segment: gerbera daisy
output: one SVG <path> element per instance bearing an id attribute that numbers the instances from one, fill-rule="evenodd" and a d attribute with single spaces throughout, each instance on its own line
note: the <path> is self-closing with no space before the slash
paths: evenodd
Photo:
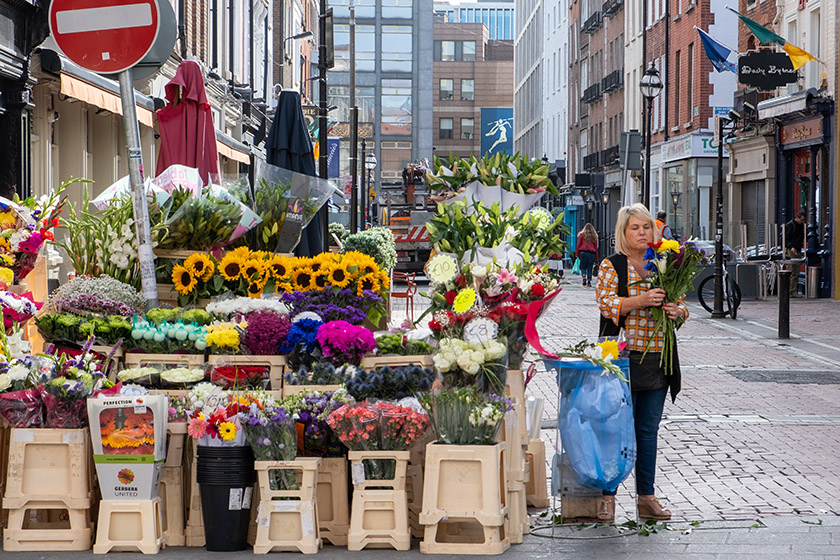
<path id="1" fill-rule="evenodd" d="M 204 418 L 197 417 L 189 421 L 188 427 L 188 432 L 190 436 L 197 439 L 203 437 L 206 433 L 207 424 Z"/>
<path id="2" fill-rule="evenodd" d="M 311 268 L 305 267 L 296 269 L 292 272 L 291 279 L 291 284 L 295 291 L 307 291 L 311 289 L 313 282 L 313 278 L 314 274 Z"/>
<path id="3" fill-rule="evenodd" d="M 264 266 L 263 261 L 251 258 L 244 263 L 242 276 L 250 282 L 262 277 Z"/>
<path id="4" fill-rule="evenodd" d="M 322 269 L 314 273 L 313 282 L 313 289 L 318 290 L 322 290 L 329 286 L 329 273 L 327 269 Z"/>
<path id="5" fill-rule="evenodd" d="M 232 281 L 239 279 L 242 274 L 245 259 L 237 254 L 238 249 L 227 254 L 219 263 L 219 269 L 220 273 L 225 280 Z"/>
<path id="6" fill-rule="evenodd" d="M 202 253 L 194 253 L 187 258 L 184 262 L 184 267 L 195 277 L 205 282 L 209 280 L 215 271 L 215 267 L 212 260 L 209 255 Z"/>
<path id="7" fill-rule="evenodd" d="M 219 434 L 222 440 L 227 441 L 231 441 L 235 439 L 236 435 L 236 425 L 231 422 L 227 421 L 223 422 L 219 425 Z"/>
<path id="8" fill-rule="evenodd" d="M 198 283 L 198 279 L 193 276 L 192 273 L 180 264 L 173 267 L 172 278 L 175 290 L 182 295 L 187 295 L 191 293 Z"/>
<path id="9" fill-rule="evenodd" d="M 375 274 L 369 274 L 365 275 L 358 279 L 357 284 L 357 295 L 361 296 L 363 295 L 363 291 L 368 290 L 378 293 L 380 289 L 380 285 L 379 280 Z"/>
<path id="10" fill-rule="evenodd" d="M 327 270 L 329 277 L 329 283 L 334 286 L 340 288 L 345 288 L 351 280 L 351 275 L 348 271 L 344 263 L 333 263 Z"/>
<path id="11" fill-rule="evenodd" d="M 278 280 L 285 279 L 291 271 L 290 266 L 290 258 L 275 254 L 266 262 L 265 266 L 270 272 L 272 277 Z"/>

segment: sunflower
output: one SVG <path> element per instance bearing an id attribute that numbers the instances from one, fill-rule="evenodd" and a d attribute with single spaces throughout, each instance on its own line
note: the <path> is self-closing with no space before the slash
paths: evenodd
<path id="1" fill-rule="evenodd" d="M 313 290 L 323 290 L 328 287 L 330 282 L 329 273 L 328 269 L 322 269 L 314 273 L 313 280 Z"/>
<path id="2" fill-rule="evenodd" d="M 379 270 L 378 277 L 381 287 L 385 289 L 390 289 L 390 277 L 388 273 L 383 270 Z"/>
<path id="3" fill-rule="evenodd" d="M 263 282 L 257 281 L 253 281 L 248 283 L 248 296 L 251 298 L 258 299 L 262 296 L 265 286 Z"/>
<path id="4" fill-rule="evenodd" d="M 311 268 L 307 267 L 299 268 L 293 271 L 291 277 L 291 284 L 295 291 L 307 291 L 311 289 L 313 285 L 313 279 L 314 273 Z"/>
<path id="5" fill-rule="evenodd" d="M 327 270 L 329 277 L 329 283 L 334 286 L 340 288 L 345 288 L 351 280 L 351 275 L 348 271 L 344 263 L 333 263 Z"/>
<path id="6" fill-rule="evenodd" d="M 281 255 L 275 254 L 264 265 L 274 279 L 279 280 L 285 279 L 291 271 L 291 259 L 288 258 Z"/>
<path id="7" fill-rule="evenodd" d="M 242 259 L 243 260 L 247 260 L 250 256 L 250 251 L 247 246 L 243 246 L 235 249 L 226 255 L 233 255 Z"/>
<path id="8" fill-rule="evenodd" d="M 239 279 L 242 274 L 245 259 L 239 254 L 236 253 L 240 250 L 238 249 L 225 255 L 225 257 L 219 262 L 219 269 L 220 273 L 225 280 L 232 281 Z"/>
<path id="9" fill-rule="evenodd" d="M 182 265 L 195 277 L 204 282 L 208 281 L 212 276 L 215 271 L 215 267 L 212 260 L 209 255 L 201 253 L 194 253 L 187 258 Z"/>
<path id="10" fill-rule="evenodd" d="M 235 439 L 236 435 L 236 425 L 231 422 L 227 421 L 220 423 L 219 428 L 218 428 L 220 436 L 224 441 L 231 441 Z"/>
<path id="11" fill-rule="evenodd" d="M 358 279 L 357 284 L 357 295 L 362 296 L 364 290 L 369 290 L 375 293 L 378 293 L 380 289 L 380 285 L 379 280 L 376 275 L 372 274 L 367 274 Z"/>
<path id="12" fill-rule="evenodd" d="M 242 277 L 249 281 L 253 281 L 257 278 L 261 279 L 264 271 L 264 262 L 253 258 L 246 261 L 243 266 Z"/>
<path id="13" fill-rule="evenodd" d="M 175 290 L 182 295 L 187 295 L 191 293 L 198 283 L 198 279 L 193 276 L 192 273 L 180 264 L 173 267 L 172 278 Z"/>

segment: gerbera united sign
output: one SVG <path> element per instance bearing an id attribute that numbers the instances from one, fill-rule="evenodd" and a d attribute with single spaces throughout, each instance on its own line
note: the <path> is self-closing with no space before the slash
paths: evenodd
<path id="1" fill-rule="evenodd" d="M 72 61 L 84 68 L 98 73 L 111 74 L 125 71 L 140 62 L 153 47 L 160 28 L 158 0 L 53 0 L 50 7 L 49 19 L 50 31 L 60 50 Z"/>

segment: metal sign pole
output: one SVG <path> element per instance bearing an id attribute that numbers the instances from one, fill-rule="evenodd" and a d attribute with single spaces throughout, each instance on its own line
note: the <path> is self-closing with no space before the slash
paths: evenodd
<path id="1" fill-rule="evenodd" d="M 134 214 L 134 220 L 142 287 L 142 292 L 147 301 L 147 307 L 152 308 L 157 307 L 157 290 L 155 274 L 155 259 L 151 237 L 149 217 L 143 177 L 142 156 L 139 127 L 136 113 L 135 94 L 130 69 L 119 73 L 123 119 L 128 155 L 128 164 Z"/>

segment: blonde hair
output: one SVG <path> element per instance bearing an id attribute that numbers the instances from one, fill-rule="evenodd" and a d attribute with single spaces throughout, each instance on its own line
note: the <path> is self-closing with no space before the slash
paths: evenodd
<path id="1" fill-rule="evenodd" d="M 619 209 L 616 222 L 615 241 L 616 252 L 626 255 L 628 254 L 628 248 L 625 236 L 625 231 L 628 225 L 630 217 L 635 217 L 650 224 L 653 235 L 652 243 L 658 242 L 659 235 L 653 218 L 648 209 L 642 203 L 637 203 L 630 206 L 625 206 Z"/>
<path id="2" fill-rule="evenodd" d="M 594 227 L 591 223 L 586 223 L 581 232 L 584 240 L 597 243 L 598 241 L 598 236 L 597 232 Z"/>

